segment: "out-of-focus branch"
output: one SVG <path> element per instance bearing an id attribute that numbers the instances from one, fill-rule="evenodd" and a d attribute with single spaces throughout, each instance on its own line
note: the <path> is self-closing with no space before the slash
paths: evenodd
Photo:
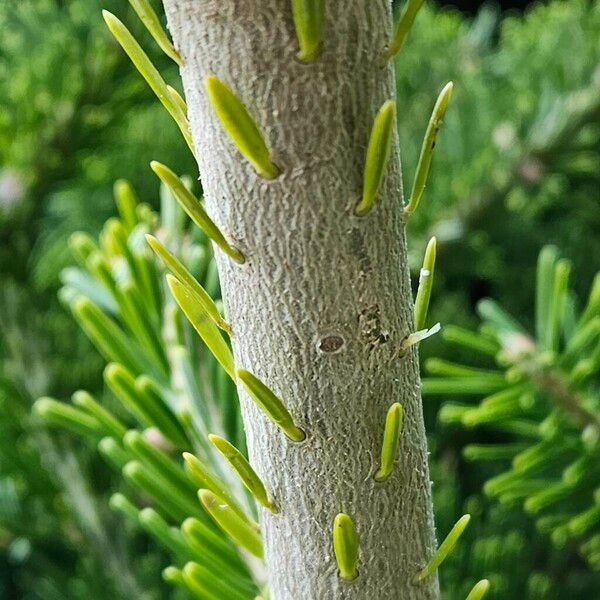
<path id="1" fill-rule="evenodd" d="M 552 158 L 572 141 L 588 125 L 597 121 L 600 116 L 600 85 L 595 80 L 589 87 L 571 94 L 556 105 L 556 110 L 546 117 L 545 123 L 535 123 L 523 145 L 523 151 L 514 161 L 507 175 L 499 182 L 491 182 L 476 190 L 453 207 L 449 214 L 433 225 L 428 237 L 436 236 L 438 243 L 438 252 L 443 252 L 462 240 L 485 219 L 488 211 L 505 197 L 516 186 L 522 184 L 534 184 L 540 181 L 552 167 Z"/>

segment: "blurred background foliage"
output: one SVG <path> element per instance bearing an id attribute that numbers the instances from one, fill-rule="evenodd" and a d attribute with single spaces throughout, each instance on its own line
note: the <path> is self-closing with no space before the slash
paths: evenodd
<path id="1" fill-rule="evenodd" d="M 176 69 L 156 49 L 124 0 L 3 0 L 0 9 L 0 598 L 160 598 L 169 595 L 159 578 L 165 558 L 147 537 L 125 527 L 106 507 L 114 476 L 85 444 L 40 427 L 29 419 L 31 401 L 42 394 L 63 397 L 82 387 L 103 395 L 102 360 L 57 300 L 61 271 L 72 262 L 66 240 L 75 229 L 96 235 L 113 211 L 112 186 L 118 177 L 130 180 L 143 201 L 158 207 L 158 185 L 147 165 L 154 158 L 196 176 L 195 166 L 175 127 L 104 27 L 100 12 L 105 7 L 125 20 L 170 84 L 179 86 Z M 407 44 L 397 59 L 398 115 L 406 187 L 410 186 L 423 135 L 436 94 L 448 79 L 455 81 L 455 92 L 440 136 L 424 203 L 409 225 L 410 259 L 416 277 L 424 246 L 432 233 L 438 237 L 439 251 L 431 315 L 443 324 L 474 325 L 476 302 L 490 295 L 531 331 L 537 254 L 543 245 L 553 242 L 573 264 L 573 288 L 583 297 L 600 265 L 600 24 L 600 2 L 581 0 L 557 0 L 530 5 L 524 12 L 503 11 L 497 4 L 462 3 L 467 12 L 429 4 L 421 11 Z M 494 505 L 480 491 L 489 474 L 464 463 L 460 452 L 471 434 L 449 431 L 438 425 L 439 400 L 428 398 L 424 407 L 431 441 L 439 532 L 447 532 L 461 510 L 488 515 L 468 534 L 469 548 L 457 555 L 443 576 L 448 598 L 463 598 L 466 585 L 492 571 L 503 579 L 501 598 L 590 598 L 600 582 L 576 552 L 554 549 L 519 508 Z M 442 339 L 434 338 L 423 347 L 422 357 L 449 355 Z"/>

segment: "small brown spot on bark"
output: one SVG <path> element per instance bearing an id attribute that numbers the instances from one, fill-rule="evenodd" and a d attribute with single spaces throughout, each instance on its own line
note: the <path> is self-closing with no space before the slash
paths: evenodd
<path id="1" fill-rule="evenodd" d="M 340 351 L 343 347 L 345 343 L 343 338 L 337 334 L 331 334 L 322 338 L 319 342 L 318 347 L 321 352 L 328 353 L 335 353 Z"/>

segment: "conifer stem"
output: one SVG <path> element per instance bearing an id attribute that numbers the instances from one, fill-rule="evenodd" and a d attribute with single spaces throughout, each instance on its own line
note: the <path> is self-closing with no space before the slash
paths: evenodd
<path id="1" fill-rule="evenodd" d="M 261 509 L 261 525 L 271 600 L 438 600 L 439 594 L 436 574 L 414 587 L 411 581 L 435 550 L 432 504 L 415 347 L 399 358 L 402 342 L 413 330 L 413 306 L 406 255 L 398 140 L 393 133 L 389 162 L 378 191 L 378 201 L 366 216 L 353 214 L 362 194 L 365 156 L 373 121 L 383 103 L 396 95 L 392 66 L 381 66 L 381 49 L 388 45 L 393 27 L 389 0 L 327 1 L 323 45 L 312 63 L 297 60 L 298 44 L 289 0 L 165 0 L 169 28 L 183 62 L 182 73 L 189 118 L 209 216 L 247 259 L 242 266 L 216 253 L 226 313 L 235 333 L 232 340 L 236 368 L 252 372 L 281 400 L 307 439 L 291 441 L 239 387 L 250 461 L 280 510 L 276 515 Z M 221 125 L 202 83 L 209 74 L 219 77 L 253 116 L 279 173 L 275 179 L 265 181 L 243 157 Z M 351 514 L 360 543 L 358 575 L 352 582 L 339 577 L 331 541 L 331 525 L 338 513 Z M 397 466 L 386 482 L 375 482 L 386 414 L 394 401 L 403 404 L 405 419 Z"/>

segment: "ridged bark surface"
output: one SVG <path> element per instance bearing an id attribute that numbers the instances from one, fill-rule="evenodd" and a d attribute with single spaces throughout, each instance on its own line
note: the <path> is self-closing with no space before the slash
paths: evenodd
<path id="1" fill-rule="evenodd" d="M 399 150 L 396 138 L 378 203 L 370 214 L 358 219 L 352 213 L 361 196 L 364 159 L 373 118 L 384 101 L 395 96 L 392 68 L 380 61 L 392 30 L 389 0 L 328 0 L 324 48 L 317 60 L 305 65 L 295 59 L 298 49 L 289 0 L 165 0 L 170 30 L 184 61 L 182 75 L 208 212 L 226 235 L 247 257 L 246 265 L 238 265 L 216 250 L 226 311 L 233 328 L 233 347 L 237 365 L 254 373 L 280 396 L 308 436 L 303 443 L 291 443 L 240 390 L 251 461 L 281 509 L 277 515 L 262 511 L 261 521 L 272 600 L 425 600 L 439 597 L 436 577 L 414 587 L 410 580 L 434 552 L 435 544 L 426 445 L 415 353 L 399 358 L 400 343 L 412 330 L 412 301 L 405 247 Z M 282 175 L 270 182 L 260 178 L 227 137 L 208 102 L 202 79 L 210 73 L 224 81 L 246 105 L 264 134 Z M 332 523 L 338 512 L 346 512 L 354 520 L 360 540 L 359 577 L 350 583 L 339 580 L 332 545 Z M 397 469 L 387 482 L 375 483 L 386 411 L 395 400 L 403 404 L 406 413 Z"/>

